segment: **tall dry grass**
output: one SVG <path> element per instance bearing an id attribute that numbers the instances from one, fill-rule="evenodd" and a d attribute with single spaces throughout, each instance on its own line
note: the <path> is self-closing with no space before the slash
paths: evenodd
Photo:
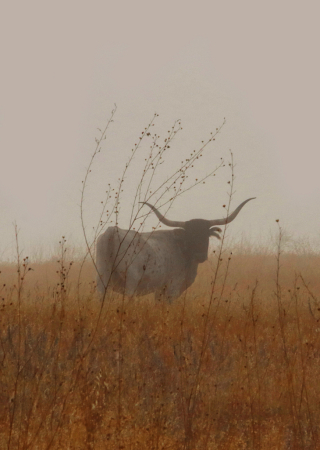
<path id="1" fill-rule="evenodd" d="M 186 294 L 170 305 L 164 302 L 155 302 L 152 296 L 129 299 L 109 293 L 103 308 L 95 293 L 94 270 L 89 262 L 83 267 L 79 286 L 80 262 L 46 262 L 24 266 L 22 260 L 19 277 L 23 279 L 19 290 L 16 265 L 1 265 L 0 362 L 1 377 L 0 394 L 0 447 L 15 449 L 116 449 L 240 449 L 319 449 L 320 397 L 320 306 L 317 296 L 320 286 L 320 257 L 294 254 L 281 255 L 279 279 L 277 283 L 277 258 L 271 254 L 234 254 L 231 260 L 227 278 L 218 277 L 208 318 L 208 305 L 215 260 L 202 264 L 196 281 Z"/>

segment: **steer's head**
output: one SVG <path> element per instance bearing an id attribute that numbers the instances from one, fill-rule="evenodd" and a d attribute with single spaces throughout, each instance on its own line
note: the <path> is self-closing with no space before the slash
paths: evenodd
<path id="1" fill-rule="evenodd" d="M 211 228 L 210 221 L 201 219 L 193 219 L 185 222 L 184 231 L 185 229 L 185 239 L 187 252 L 187 256 L 190 258 L 191 257 L 199 263 L 203 262 L 207 259 L 208 253 L 209 237 L 214 236 L 220 239 L 219 233 L 222 231 L 221 228 L 215 227 Z"/>
<path id="2" fill-rule="evenodd" d="M 254 198 L 250 198 L 239 205 L 234 212 L 225 218 L 212 220 L 197 219 L 193 219 L 189 221 L 182 222 L 169 220 L 162 215 L 154 206 L 146 202 L 144 203 L 152 209 L 162 223 L 168 226 L 173 227 L 184 229 L 184 238 L 186 246 L 187 257 L 193 259 L 199 263 L 204 262 L 207 258 L 208 253 L 209 237 L 214 236 L 220 239 L 219 234 L 222 230 L 215 225 L 225 225 L 233 221 L 244 205 Z"/>

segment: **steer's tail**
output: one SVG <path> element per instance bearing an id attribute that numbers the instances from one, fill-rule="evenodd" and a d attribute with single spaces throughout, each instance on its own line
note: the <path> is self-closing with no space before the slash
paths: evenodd
<path id="1" fill-rule="evenodd" d="M 109 227 L 103 234 L 98 237 L 96 248 L 96 258 L 97 280 L 97 288 L 100 293 L 104 295 L 107 289 L 110 284 L 110 280 L 112 271 L 113 255 L 113 227 Z"/>

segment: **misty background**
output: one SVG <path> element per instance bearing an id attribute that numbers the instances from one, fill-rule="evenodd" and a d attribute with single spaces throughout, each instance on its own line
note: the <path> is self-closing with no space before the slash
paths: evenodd
<path id="1" fill-rule="evenodd" d="M 108 182 L 116 186 L 133 146 L 155 113 L 159 114 L 154 128 L 163 140 L 176 119 L 180 119 L 183 129 L 174 141 L 168 173 L 192 152 L 226 119 L 226 123 L 195 169 L 194 178 L 210 173 L 223 157 L 228 163 L 231 148 L 235 161 L 235 193 L 231 209 L 250 197 L 258 198 L 246 205 L 229 229 L 229 236 L 253 242 L 271 242 L 277 219 L 292 239 L 314 249 L 319 249 L 320 233 L 319 171 L 320 155 L 318 129 L 320 120 L 319 17 L 319 4 L 314 1 L 299 2 L 279 1 L 261 2 L 232 0 L 223 2 L 145 2 L 57 2 L 50 4 L 42 2 L 8 3 L 2 7 L 1 21 L 0 148 L 0 261 L 14 257 L 14 221 L 20 229 L 20 241 L 23 254 L 49 256 L 63 234 L 69 245 L 84 246 L 79 210 L 81 185 L 99 132 L 105 125 L 116 102 L 117 112 L 89 178 L 89 187 L 85 205 L 86 223 L 89 228 L 96 224 Z M 227 165 L 212 178 L 177 199 L 168 216 L 175 221 L 196 218 L 213 219 L 223 217 L 230 177 Z M 126 209 L 131 207 L 129 195 L 123 198 L 119 227 L 126 227 Z M 124 191 L 130 193 L 136 185 L 138 169 L 126 178 Z M 153 226 L 158 220 L 150 218 L 148 225 Z"/>

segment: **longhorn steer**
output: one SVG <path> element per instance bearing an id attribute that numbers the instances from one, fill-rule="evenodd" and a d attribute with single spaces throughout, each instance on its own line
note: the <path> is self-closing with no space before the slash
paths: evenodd
<path id="1" fill-rule="evenodd" d="M 186 222 L 172 221 L 165 218 L 153 205 L 146 203 L 153 211 L 162 223 L 176 229 L 170 230 L 161 230 L 139 233 L 133 230 L 124 230 L 117 227 L 110 227 L 98 238 L 96 252 L 96 265 L 98 273 L 97 286 L 100 292 L 104 293 L 108 287 L 117 292 L 126 294 L 130 296 L 154 293 L 157 297 L 164 292 L 169 301 L 181 295 L 194 281 L 197 274 L 198 264 L 207 260 L 208 254 L 209 237 L 214 236 L 220 239 L 219 234 L 222 230 L 215 225 L 225 225 L 235 219 L 242 208 L 252 197 L 239 205 L 234 212 L 226 218 L 213 220 L 194 219 Z"/>

